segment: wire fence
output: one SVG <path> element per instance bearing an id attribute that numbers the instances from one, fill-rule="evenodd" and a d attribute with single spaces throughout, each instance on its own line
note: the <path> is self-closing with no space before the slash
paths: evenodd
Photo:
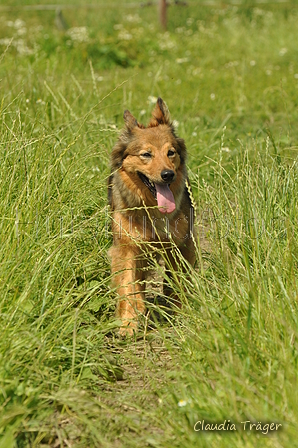
<path id="1" fill-rule="evenodd" d="M 136 8 L 157 7 L 161 2 L 157 0 L 156 1 L 140 2 L 134 2 L 128 3 L 118 2 L 95 4 L 86 4 L 82 3 L 74 4 L 54 4 L 10 5 L 0 5 L 0 11 L 10 11 L 19 10 L 30 11 L 34 10 L 39 11 L 55 10 L 60 9 L 60 10 L 73 9 L 108 9 L 113 8 L 117 9 L 124 8 Z M 222 2 L 210 0 L 211 1 L 177 1 L 166 2 L 166 7 L 177 6 L 185 6 L 212 7 L 216 6 L 218 7 L 239 6 L 252 7 L 258 5 L 285 5 L 298 6 L 298 2 L 291 0 L 276 0 L 272 1 L 268 0 L 258 0 L 246 1 L 236 0 L 228 2 Z"/>
<path id="2" fill-rule="evenodd" d="M 159 21 L 163 30 L 167 30 L 167 10 L 169 6 L 185 6 L 210 7 L 225 8 L 231 6 L 242 6 L 246 8 L 269 5 L 284 6 L 289 5 L 292 7 L 298 6 L 298 0 L 276 0 L 272 1 L 268 0 L 232 0 L 226 3 L 214 0 L 200 1 L 166 0 L 154 0 L 156 1 L 138 2 L 129 3 L 123 2 L 88 4 L 79 3 L 77 4 L 57 4 L 7 5 L 0 5 L 0 12 L 27 11 L 55 11 L 59 21 L 62 25 L 62 29 L 64 29 L 64 19 L 62 14 L 62 10 L 87 9 L 93 10 L 98 9 L 131 9 L 151 7 L 153 6 L 158 8 Z"/>

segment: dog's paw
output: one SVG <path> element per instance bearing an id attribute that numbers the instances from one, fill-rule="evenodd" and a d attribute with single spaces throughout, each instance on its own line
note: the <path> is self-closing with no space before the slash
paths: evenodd
<path id="1" fill-rule="evenodd" d="M 118 333 L 119 336 L 124 338 L 126 337 L 130 338 L 134 336 L 136 334 L 138 325 L 136 322 L 130 321 L 126 320 L 128 321 L 123 321 Z"/>

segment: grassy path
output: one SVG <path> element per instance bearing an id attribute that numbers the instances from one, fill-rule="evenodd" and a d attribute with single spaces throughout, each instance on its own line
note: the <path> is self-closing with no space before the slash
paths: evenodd
<path id="1" fill-rule="evenodd" d="M 64 32 L 55 28 L 55 11 L 5 11 L 0 16 L 0 448 L 55 447 L 152 447 L 165 448 L 220 447 L 285 448 L 298 446 L 296 439 L 298 415 L 297 384 L 297 283 L 298 271 L 297 216 L 298 67 L 296 2 L 281 5 L 195 6 L 169 8 L 169 30 L 163 34 L 157 26 L 155 9 L 103 9 L 101 15 L 84 8 L 63 11 L 68 27 Z M 111 149 L 123 125 L 122 112 L 130 108 L 139 120 L 147 122 L 156 96 L 162 96 L 168 104 L 179 134 L 188 143 L 190 180 L 198 207 L 198 224 L 205 239 L 198 249 L 198 268 L 191 272 L 190 280 L 180 274 L 183 308 L 178 315 L 141 330 L 136 341 L 124 341 L 115 337 L 119 323 L 114 319 L 115 294 L 110 288 L 110 264 L 107 253 L 111 243 L 106 189 Z M 225 424 L 225 430 L 194 431 L 194 425 L 204 420 L 205 424 Z M 6 5 L 19 6 L 20 0 L 10 0 Z M 267 424 L 283 425 L 268 431 Z M 154 286 L 160 287 L 158 277 L 152 279 Z M 152 311 L 157 305 L 147 304 Z"/>

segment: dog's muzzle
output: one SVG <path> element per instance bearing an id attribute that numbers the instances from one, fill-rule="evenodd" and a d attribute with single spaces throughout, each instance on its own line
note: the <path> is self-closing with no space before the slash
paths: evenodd
<path id="1" fill-rule="evenodd" d="M 173 179 L 175 175 L 174 171 L 170 170 L 163 170 L 160 176 L 164 178 L 164 184 L 154 183 L 143 174 L 138 172 L 139 177 L 144 184 L 150 191 L 154 197 L 157 201 L 158 206 L 160 213 L 171 213 L 176 209 L 175 200 L 173 194 L 169 187 L 169 185 Z"/>

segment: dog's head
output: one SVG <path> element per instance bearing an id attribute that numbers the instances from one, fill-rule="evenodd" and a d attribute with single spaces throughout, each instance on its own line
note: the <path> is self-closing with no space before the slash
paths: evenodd
<path id="1" fill-rule="evenodd" d="M 158 98 L 157 103 L 152 113 L 152 117 L 147 127 L 139 123 L 129 111 L 124 111 L 124 118 L 126 126 L 112 152 L 112 169 L 115 170 L 119 169 L 130 177 L 136 185 L 140 184 L 148 190 L 145 195 L 150 201 L 150 197 L 156 199 L 159 210 L 163 213 L 170 213 L 174 211 L 176 206 L 175 201 L 175 193 L 180 190 L 186 175 L 185 163 L 186 155 L 186 149 L 184 140 L 176 136 L 167 106 L 161 98 Z"/>

